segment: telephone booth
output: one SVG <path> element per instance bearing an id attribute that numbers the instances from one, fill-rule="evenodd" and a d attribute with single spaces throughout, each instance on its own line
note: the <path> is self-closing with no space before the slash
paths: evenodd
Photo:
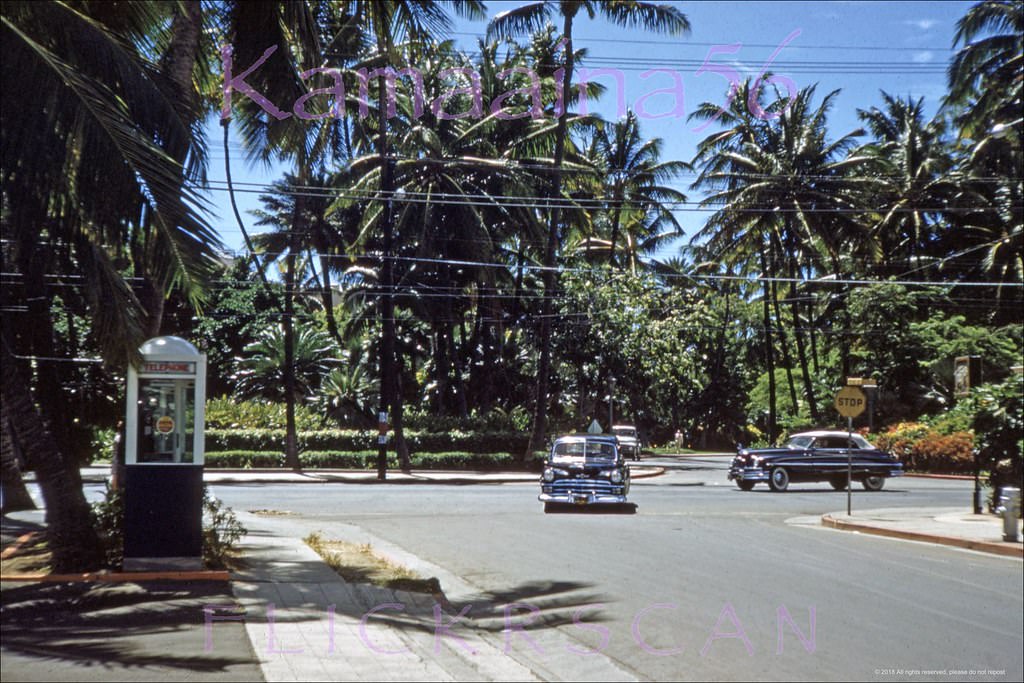
<path id="1" fill-rule="evenodd" d="M 128 368 L 125 431 L 125 467 L 124 570 L 141 571 L 155 569 L 200 569 L 202 565 L 202 516 L 206 358 L 192 344 L 181 338 L 170 336 L 151 339 L 141 346 L 142 365 Z"/>

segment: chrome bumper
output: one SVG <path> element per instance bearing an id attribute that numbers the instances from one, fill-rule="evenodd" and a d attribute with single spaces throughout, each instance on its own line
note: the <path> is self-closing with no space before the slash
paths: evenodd
<path id="1" fill-rule="evenodd" d="M 555 494 L 549 494 L 543 493 L 538 496 L 539 501 L 547 503 L 559 503 L 579 505 L 600 504 L 611 503 L 611 504 L 628 502 L 625 495 L 608 494 L 602 493 L 581 492 L 579 493 Z"/>
<path id="2" fill-rule="evenodd" d="M 728 478 L 730 480 L 764 482 L 769 480 L 769 473 L 759 467 L 746 467 L 748 468 L 732 469 L 729 471 Z"/>
<path id="3" fill-rule="evenodd" d="M 547 503 L 560 503 L 582 505 L 601 503 L 625 503 L 628 490 L 628 483 L 615 484 L 605 480 L 583 479 L 563 479 L 550 482 L 542 482 L 542 493 L 538 497 L 539 501 Z"/>

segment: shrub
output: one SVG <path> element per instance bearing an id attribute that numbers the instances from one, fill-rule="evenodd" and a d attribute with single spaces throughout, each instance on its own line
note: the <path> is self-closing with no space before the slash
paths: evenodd
<path id="1" fill-rule="evenodd" d="M 231 508 L 226 507 L 203 486 L 203 561 L 207 568 L 221 569 L 227 567 L 234 554 L 236 544 L 248 531 L 239 521 Z M 123 543 L 124 497 L 122 491 L 111 489 L 108 484 L 104 500 L 92 504 L 92 518 L 102 543 L 106 564 L 112 568 L 120 568 L 123 563 Z"/>
<path id="2" fill-rule="evenodd" d="M 875 437 L 875 444 L 880 448 L 891 452 L 899 458 L 906 469 L 912 471 L 951 474 L 971 474 L 974 469 L 974 437 L 970 432 L 960 431 L 944 434 L 923 423 L 901 423 L 892 427 L 886 432 Z"/>
<path id="3" fill-rule="evenodd" d="M 205 457 L 205 466 L 211 468 L 230 468 L 239 469 L 284 467 L 284 453 L 273 451 L 258 451 L 236 450 L 234 451 L 222 451 L 206 452 Z"/>
<path id="4" fill-rule="evenodd" d="M 449 432 L 459 430 L 484 432 L 525 431 L 530 427 L 532 417 L 526 409 L 519 405 L 507 411 L 497 407 L 484 414 L 474 414 L 467 418 L 452 416 L 439 416 L 419 409 L 408 409 L 404 415 L 404 423 L 409 429 L 426 432 Z"/>
<path id="5" fill-rule="evenodd" d="M 489 453 L 496 452 L 521 453 L 527 448 L 528 434 L 516 431 L 488 432 L 465 432 L 456 430 L 440 433 L 408 431 L 404 433 L 411 452 L 452 452 Z M 262 451 L 283 452 L 285 441 L 285 429 L 206 429 L 206 447 L 208 452 L 239 451 Z M 353 430 L 321 429 L 298 432 L 297 437 L 299 451 L 328 451 L 351 452 L 376 450 L 376 432 Z"/>
<path id="6" fill-rule="evenodd" d="M 508 469 L 516 466 L 515 457 L 509 453 L 476 453 L 460 451 L 414 453 L 410 457 L 410 464 L 414 469 L 435 470 L 447 469 L 464 470 L 485 470 Z M 312 469 L 348 469 L 371 470 L 376 468 L 378 452 L 373 450 L 345 451 L 324 450 L 301 452 L 299 456 L 301 467 Z M 283 467 L 284 455 L 278 452 L 240 451 L 206 453 L 206 466 L 210 468 L 258 468 Z M 530 469 L 539 469 L 546 455 L 539 452 L 526 466 Z M 392 451 L 388 452 L 388 467 L 393 470 L 399 466 L 397 455 Z"/>
<path id="7" fill-rule="evenodd" d="M 253 429 L 260 430 L 275 429 L 284 430 L 286 426 L 286 407 L 284 403 L 254 400 L 239 400 L 229 397 L 224 396 L 207 400 L 205 410 L 206 425 L 208 429 Z M 296 428 L 303 431 L 322 429 L 326 426 L 325 418 L 321 413 L 306 405 L 296 404 L 295 409 Z"/>
<path id="8" fill-rule="evenodd" d="M 377 451 L 365 450 L 354 452 L 332 451 L 311 451 L 299 453 L 301 467 L 316 469 L 330 468 L 347 469 L 375 469 L 377 459 Z M 388 467 L 397 467 L 397 457 L 392 453 L 388 453 Z"/>

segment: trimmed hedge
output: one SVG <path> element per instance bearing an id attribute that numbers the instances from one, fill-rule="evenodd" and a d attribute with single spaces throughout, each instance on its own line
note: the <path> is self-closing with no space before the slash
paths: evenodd
<path id="1" fill-rule="evenodd" d="M 269 468 L 284 467 L 285 457 L 283 452 L 234 450 L 230 451 L 223 451 L 205 452 L 205 468 L 228 468 L 237 469 L 260 468 Z"/>
<path id="2" fill-rule="evenodd" d="M 406 430 L 405 435 L 410 451 L 417 453 L 446 453 L 459 452 L 484 454 L 497 452 L 522 453 L 527 447 L 529 435 L 521 432 L 464 432 L 456 430 L 441 433 L 433 432 L 416 432 Z M 207 429 L 205 435 L 207 452 L 233 451 L 284 451 L 285 429 Z M 312 452 L 326 451 L 345 452 L 376 451 L 377 432 L 336 429 L 297 432 L 299 451 Z"/>
<path id="3" fill-rule="evenodd" d="M 516 466 L 514 457 L 507 453 L 488 454 L 461 452 L 440 452 L 436 453 L 420 453 L 409 456 L 412 469 L 427 470 L 484 470 L 509 469 Z M 299 458 L 302 467 L 313 469 L 335 468 L 340 469 L 376 469 L 377 451 L 363 450 L 359 451 L 313 451 L 301 452 Z M 284 454 L 279 452 L 268 452 L 235 450 L 231 451 L 212 451 L 205 454 L 206 466 L 210 468 L 271 468 L 284 466 Z M 388 454 L 388 467 L 394 469 L 399 466 L 397 458 L 392 452 Z"/>

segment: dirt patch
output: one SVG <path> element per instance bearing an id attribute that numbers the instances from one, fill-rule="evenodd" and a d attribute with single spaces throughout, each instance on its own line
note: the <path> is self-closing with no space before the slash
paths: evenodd
<path id="1" fill-rule="evenodd" d="M 348 583 L 365 583 L 397 590 L 435 595 L 442 594 L 440 583 L 437 578 L 423 578 L 407 568 L 396 564 L 375 553 L 370 544 L 356 544 L 343 541 L 326 539 L 317 533 L 312 533 L 303 540 L 322 557 L 328 565 Z"/>
<path id="2" fill-rule="evenodd" d="M 260 516 L 294 516 L 295 512 L 269 509 L 258 509 L 256 510 L 249 510 L 248 513 Z"/>
<path id="3" fill-rule="evenodd" d="M 11 575 L 28 574 L 46 574 L 52 572 L 52 556 L 45 533 L 34 532 L 28 535 L 28 538 L 22 537 L 19 542 L 5 549 L 3 554 L 2 565 L 2 573 Z"/>

